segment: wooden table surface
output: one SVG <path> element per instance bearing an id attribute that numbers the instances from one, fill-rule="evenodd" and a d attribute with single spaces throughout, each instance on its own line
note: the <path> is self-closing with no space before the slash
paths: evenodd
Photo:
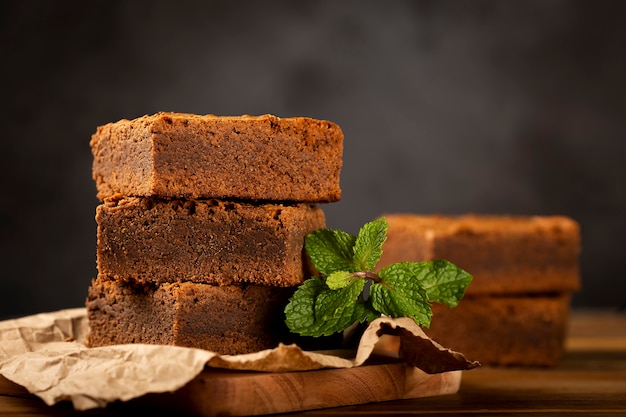
<path id="1" fill-rule="evenodd" d="M 482 368 L 464 372 L 459 393 L 435 397 L 373 403 L 363 405 L 314 410 L 305 412 L 280 414 L 284 416 L 355 416 L 412 415 L 431 414 L 439 416 L 456 415 L 518 416 L 567 414 L 600 416 L 619 415 L 626 416 L 626 312 L 574 311 L 571 316 L 566 355 L 558 367 L 549 369 L 535 368 Z M 5 380 L 0 386 L 0 415 L 15 416 L 41 415 L 46 416 L 121 416 L 142 414 L 135 408 L 126 405 L 81 412 L 74 411 L 69 403 L 48 407 L 40 400 Z"/>

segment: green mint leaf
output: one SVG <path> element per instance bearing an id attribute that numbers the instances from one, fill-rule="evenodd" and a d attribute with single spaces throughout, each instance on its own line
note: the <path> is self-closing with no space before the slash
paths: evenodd
<path id="1" fill-rule="evenodd" d="M 421 287 L 419 281 L 414 278 L 413 264 L 407 262 L 390 265 L 380 270 L 379 275 L 381 282 L 372 284 L 370 291 L 371 302 L 374 308 L 384 314 L 393 317 L 401 317 L 405 316 L 413 318 L 417 324 L 429 327 L 432 315 L 432 311 L 428 300 L 426 291 Z"/>
<path id="2" fill-rule="evenodd" d="M 355 318 L 359 321 L 369 317 L 369 312 L 361 306 L 356 306 L 366 280 L 360 279 L 354 281 L 344 288 L 336 290 L 330 290 L 322 277 L 314 277 L 305 281 L 296 291 L 285 308 L 286 324 L 291 331 L 300 335 L 317 337 L 331 335 L 342 331 L 354 323 Z"/>
<path id="3" fill-rule="evenodd" d="M 382 246 L 386 239 L 388 224 L 385 218 L 381 218 L 365 224 L 360 230 L 356 238 L 354 245 L 354 263 L 359 271 L 373 271 L 382 254 Z"/>
<path id="4" fill-rule="evenodd" d="M 370 300 L 366 301 L 360 301 L 355 304 L 354 312 L 352 317 L 351 324 L 358 323 L 366 322 L 370 322 L 376 319 L 381 317 L 381 313 L 375 310 L 372 305 Z"/>
<path id="5" fill-rule="evenodd" d="M 336 271 L 355 271 L 354 265 L 352 261 L 354 254 L 354 246 L 356 237 L 345 232 L 338 230 L 324 228 L 315 231 L 307 235 L 305 239 L 305 249 L 315 268 L 320 274 L 329 275 Z"/>
<path id="6" fill-rule="evenodd" d="M 290 299 L 285 309 L 286 318 L 285 323 L 292 332 L 304 335 L 315 325 L 315 303 L 320 293 L 328 289 L 324 278 L 320 277 L 313 277 L 304 281 L 297 289 Z"/>
<path id="7" fill-rule="evenodd" d="M 419 262 L 402 262 L 390 265 L 375 273 L 375 268 L 382 254 L 382 246 L 386 239 L 388 222 L 382 217 L 364 225 L 356 237 L 340 230 L 320 229 L 307 235 L 305 239 L 305 249 L 314 266 L 321 275 L 307 280 L 297 289 L 285 308 L 286 324 L 292 332 L 315 337 L 341 332 L 357 322 L 371 321 L 383 314 L 393 317 L 411 317 L 417 324 L 429 327 L 432 315 L 430 302 L 438 302 L 453 308 L 460 301 L 472 279 L 471 275 L 446 260 Z M 363 292 L 369 284 L 369 296 Z"/>
<path id="8" fill-rule="evenodd" d="M 365 280 L 355 280 L 347 286 L 341 289 L 324 291 L 320 293 L 316 301 L 315 312 L 316 325 L 312 331 L 312 336 L 331 335 L 335 333 L 343 331 L 354 323 L 353 319 L 357 302 L 365 284 Z"/>
<path id="9" fill-rule="evenodd" d="M 450 307 L 456 307 L 464 295 L 466 289 L 472 281 L 472 276 L 468 273 L 447 260 L 435 260 L 424 262 L 414 262 L 409 266 L 413 272 L 414 277 L 426 292 L 428 301 L 440 303 Z"/>
<path id="10" fill-rule="evenodd" d="M 339 272 L 334 272 L 329 275 L 326 279 L 326 284 L 331 290 L 335 290 L 339 289 L 344 288 L 350 284 L 353 280 L 358 279 L 364 279 L 362 278 L 355 278 L 351 272 L 343 271 L 337 271 Z"/>

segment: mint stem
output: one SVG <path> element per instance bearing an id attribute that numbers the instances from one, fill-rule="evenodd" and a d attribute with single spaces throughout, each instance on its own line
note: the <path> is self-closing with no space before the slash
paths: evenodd
<path id="1" fill-rule="evenodd" d="M 380 283 L 382 281 L 380 277 L 376 274 L 372 272 L 368 271 L 363 271 L 365 272 L 354 272 L 351 276 L 370 279 L 374 282 L 376 283 Z"/>

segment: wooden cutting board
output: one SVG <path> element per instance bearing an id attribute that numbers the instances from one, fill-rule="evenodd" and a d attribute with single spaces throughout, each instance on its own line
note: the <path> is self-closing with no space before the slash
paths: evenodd
<path id="1" fill-rule="evenodd" d="M 350 369 L 329 369 L 314 371 L 279 373 L 265 373 L 221 370 L 208 368 L 188 384 L 174 393 L 149 394 L 124 404 L 116 403 L 113 409 L 122 411 L 127 408 L 137 412 L 156 408 L 161 411 L 168 410 L 175 416 L 184 413 L 201 417 L 218 415 L 247 416 L 291 412 L 403 399 L 427 397 L 456 393 L 460 387 L 461 371 L 429 375 L 418 369 L 402 363 L 363 365 Z M 26 389 L 0 376 L 0 395 L 34 398 Z"/>
<path id="2" fill-rule="evenodd" d="M 457 393 L 461 380 L 461 371 L 429 375 L 418 369 L 402 363 L 384 364 L 369 365 L 348 369 L 329 369 L 314 371 L 279 373 L 261 373 L 207 369 L 187 385 L 174 393 L 160 394 L 151 394 L 134 401 L 150 407 L 166 408 L 172 411 L 183 412 L 198 416 L 228 415 L 233 416 L 247 416 L 291 412 L 393 400 L 426 397 Z"/>

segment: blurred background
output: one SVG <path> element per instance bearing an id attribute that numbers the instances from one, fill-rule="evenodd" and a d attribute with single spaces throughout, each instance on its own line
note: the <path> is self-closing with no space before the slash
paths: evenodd
<path id="1" fill-rule="evenodd" d="M 626 270 L 624 237 L 626 233 L 626 30 L 626 2 L 558 0 L 492 1 L 324 1 L 14 1 L 0 0 L 0 41 L 2 89 L 0 175 L 0 319 L 84 305 L 87 287 L 95 272 L 95 186 L 91 177 L 90 137 L 98 125 L 161 111 L 227 115 L 271 113 L 283 117 L 300 115 L 330 120 L 342 126 L 345 136 L 341 202 L 324 205 L 328 226 L 356 233 L 361 224 L 385 212 L 556 214 L 569 215 L 580 223 L 583 237 L 582 269 L 583 289 L 573 297 L 574 307 L 622 309 L 626 300 Z"/>

